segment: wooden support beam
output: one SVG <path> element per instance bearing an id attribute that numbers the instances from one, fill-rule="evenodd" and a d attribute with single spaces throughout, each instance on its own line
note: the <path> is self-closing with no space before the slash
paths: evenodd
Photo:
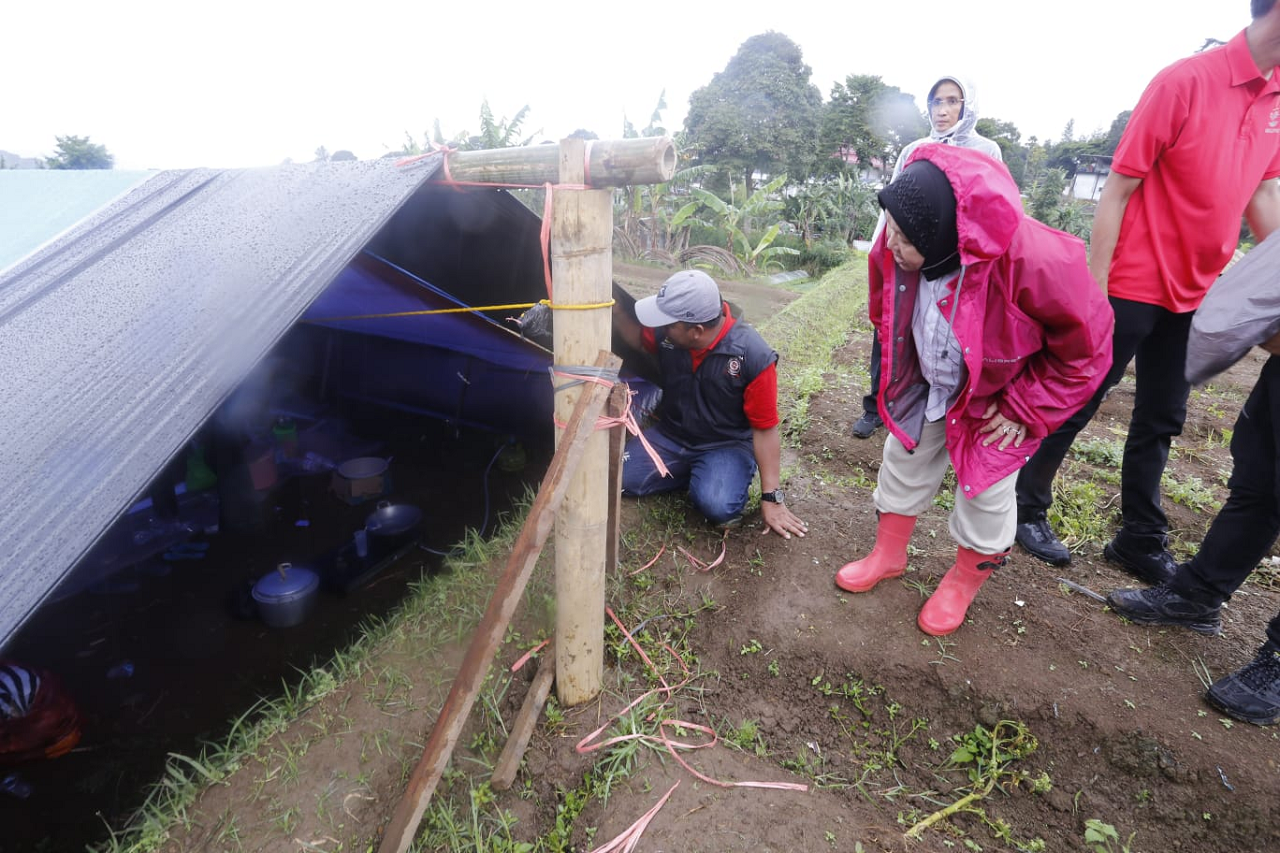
<path id="1" fill-rule="evenodd" d="M 551 647 L 547 647 L 537 661 L 537 671 L 504 748 L 495 765 L 491 778 L 491 788 L 500 791 L 507 790 L 513 783 L 523 756 L 549 694 L 555 672 L 554 654 Z"/>
<path id="2" fill-rule="evenodd" d="M 566 708 L 592 700 L 603 686 L 606 533 L 609 499 L 606 493 L 608 469 L 608 437 L 602 432 L 592 437 L 582 451 L 583 462 L 575 473 L 555 523 L 555 554 L 557 697 Z M 554 292 L 553 307 L 553 344 L 555 364 L 564 367 L 586 365 L 597 352 L 610 348 L 612 320 L 612 190 L 560 190 L 554 194 L 550 249 Z M 560 144 L 560 183 L 583 183 L 586 143 L 579 139 L 564 139 Z M 586 385 L 575 386 L 557 376 L 556 414 L 563 422 Z M 586 309 L 572 307 L 585 305 L 600 306 Z"/>
<path id="3" fill-rule="evenodd" d="M 622 458 L 628 434 L 625 426 L 619 425 L 610 429 L 608 443 L 608 457 L 609 467 L 606 491 L 609 501 L 609 509 L 606 534 L 606 575 L 617 570 L 620 558 L 620 530 Z M 628 386 L 620 382 L 614 388 L 607 405 L 607 413 L 610 418 L 621 418 L 627 408 L 630 394 Z"/>
<path id="4" fill-rule="evenodd" d="M 636 139 L 591 141 L 589 149 L 583 144 L 579 171 L 582 177 L 571 181 L 561 176 L 559 147 L 554 145 L 524 146 L 474 151 L 455 151 L 448 155 L 448 175 L 455 181 L 516 185 L 555 183 L 586 184 L 594 188 L 607 188 L 627 185 L 665 183 L 673 177 L 677 160 L 674 142 L 668 137 L 647 137 Z M 432 180 L 445 181 L 444 171 L 439 170 Z"/>
<path id="5" fill-rule="evenodd" d="M 583 448 L 596 432 L 595 425 L 610 392 L 606 386 L 591 384 L 580 396 L 510 556 L 435 723 L 423 755 L 412 773 L 405 794 L 390 817 L 378 853 L 407 853 L 421 819 L 447 765 L 496 651 L 500 645 L 568 490 L 572 476 L 581 462 Z M 619 358 L 603 350 L 594 361 L 597 367 L 615 372 L 620 366 Z"/>

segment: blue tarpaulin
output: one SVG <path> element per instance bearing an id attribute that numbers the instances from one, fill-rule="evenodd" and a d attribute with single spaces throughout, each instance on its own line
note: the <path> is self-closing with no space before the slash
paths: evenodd
<path id="1" fill-rule="evenodd" d="M 333 380 L 343 396 L 425 414 L 459 424 L 525 437 L 549 436 L 553 406 L 549 369 L 553 356 L 547 349 L 515 333 L 510 326 L 482 313 L 450 310 L 469 307 L 457 298 L 379 257 L 366 253 L 355 259 L 305 313 L 302 323 L 361 336 L 358 346 L 342 338 L 339 345 L 349 351 L 338 362 Z M 450 311 L 446 313 L 394 316 L 423 311 Z M 504 313 L 517 316 L 519 308 Z"/>

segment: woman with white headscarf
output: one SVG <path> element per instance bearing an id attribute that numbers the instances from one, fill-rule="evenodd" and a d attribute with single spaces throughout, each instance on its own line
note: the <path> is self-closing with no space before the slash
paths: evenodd
<path id="1" fill-rule="evenodd" d="M 910 155 L 918 146 L 930 143 L 947 144 L 974 149 L 1002 163 L 1002 152 L 997 144 L 976 131 L 978 116 L 976 88 L 958 76 L 945 76 L 938 79 L 929 90 L 927 103 L 931 134 L 909 143 L 901 150 L 895 164 L 891 180 L 897 178 Z M 876 390 L 879 386 L 880 346 L 878 335 L 874 330 L 870 366 L 870 391 L 863 399 L 863 414 L 852 427 L 852 434 L 858 438 L 868 438 L 883 424 L 876 397 Z M 882 212 L 872 237 L 873 245 L 884 227 L 884 216 Z"/>

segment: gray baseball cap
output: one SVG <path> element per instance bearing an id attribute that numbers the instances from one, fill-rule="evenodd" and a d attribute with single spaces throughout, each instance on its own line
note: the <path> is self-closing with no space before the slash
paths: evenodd
<path id="1" fill-rule="evenodd" d="M 699 270 L 682 270 L 669 277 L 664 283 L 657 294 L 637 301 L 635 307 L 637 318 L 646 327 L 659 327 L 681 322 L 694 324 L 710 322 L 720 315 L 723 307 L 718 287 L 710 276 Z"/>

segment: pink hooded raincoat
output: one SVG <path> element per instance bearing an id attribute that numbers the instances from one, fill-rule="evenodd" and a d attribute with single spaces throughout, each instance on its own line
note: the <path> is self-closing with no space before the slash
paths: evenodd
<path id="1" fill-rule="evenodd" d="M 954 313 L 953 330 L 962 350 L 968 375 L 946 416 L 946 442 L 960 490 L 971 498 L 1025 465 L 1045 437 L 1086 403 L 1101 384 L 1111 364 L 1112 309 L 1088 270 L 1083 242 L 1024 215 L 1018 189 L 1004 165 L 974 150 L 928 143 L 912 151 L 907 163 L 927 158 L 947 175 L 955 196 L 961 271 L 938 306 L 947 318 Z M 916 446 L 924 423 L 928 388 L 920 369 L 911 323 L 918 292 L 919 273 L 899 270 L 881 234 L 870 251 L 870 314 L 883 342 L 879 407 L 887 427 L 910 451 Z M 983 414 L 994 400 L 1003 415 L 1028 428 L 1021 447 L 982 446 Z M 959 304 L 947 304 L 958 288 Z"/>

